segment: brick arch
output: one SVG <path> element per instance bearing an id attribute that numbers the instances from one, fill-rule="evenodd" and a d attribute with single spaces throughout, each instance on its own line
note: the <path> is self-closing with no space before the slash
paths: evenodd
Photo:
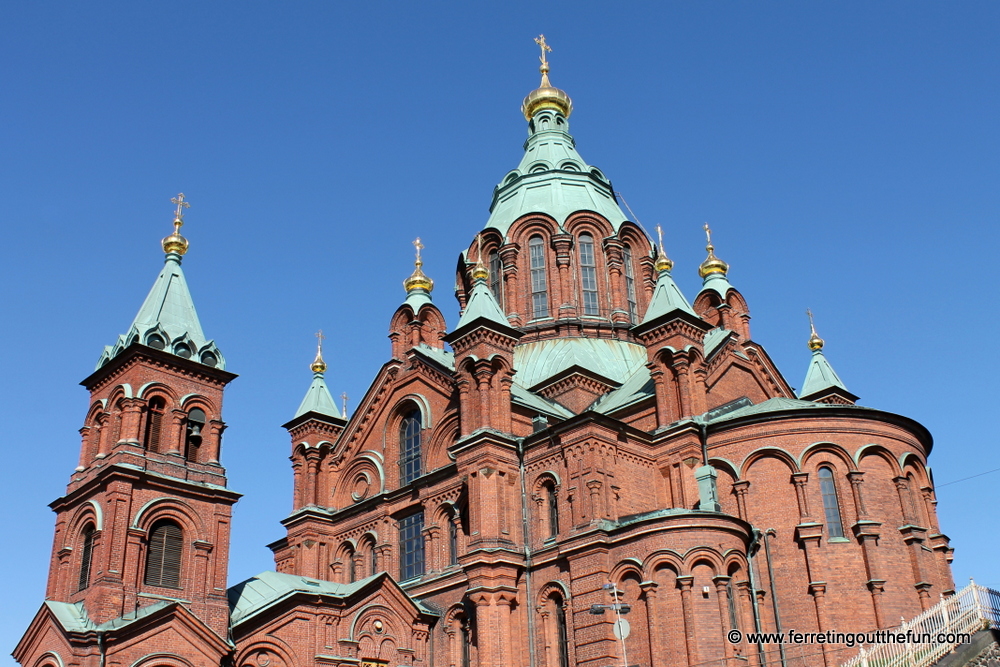
<path id="1" fill-rule="evenodd" d="M 194 663 L 191 662 L 179 655 L 172 653 L 160 652 L 162 653 L 151 654 L 143 656 L 132 663 L 131 667 L 195 667 Z"/>
<path id="2" fill-rule="evenodd" d="M 144 384 L 140 387 L 136 393 L 136 398 L 147 399 L 148 392 L 154 392 L 169 397 L 172 402 L 177 402 L 177 395 L 175 391 L 172 387 L 165 383 L 157 381 L 152 381 Z"/>
<path id="3" fill-rule="evenodd" d="M 507 234 L 508 240 L 516 242 L 524 248 L 528 247 L 527 242 L 531 236 L 540 235 L 546 243 L 542 246 L 548 249 L 552 235 L 559 233 L 560 227 L 557 221 L 550 216 L 539 213 L 531 213 L 520 218 L 510 225 Z"/>
<path id="4" fill-rule="evenodd" d="M 855 463 L 860 468 L 864 458 L 868 456 L 875 456 L 886 461 L 890 467 L 894 476 L 899 476 L 902 472 L 899 462 L 892 452 L 882 445 L 874 443 L 861 446 L 854 456 Z"/>
<path id="5" fill-rule="evenodd" d="M 609 577 L 610 581 L 616 583 L 621 583 L 628 575 L 635 575 L 639 581 L 643 581 L 645 576 L 643 564 L 640 559 L 633 557 L 629 557 L 618 562 L 611 570 Z"/>
<path id="6" fill-rule="evenodd" d="M 258 640 L 238 651 L 235 661 L 235 667 L 294 667 L 299 664 L 296 659 L 293 649 L 284 641 L 273 635 L 269 635 L 267 640 Z M 263 666 L 259 660 L 250 660 L 255 655 L 267 652 L 275 654 L 284 665 L 276 665 L 272 662 Z"/>
<path id="7" fill-rule="evenodd" d="M 544 605 L 554 592 L 559 594 L 562 597 L 564 605 L 569 605 L 569 602 L 572 598 L 569 585 L 560 580 L 551 580 L 540 587 L 536 596 L 536 606 Z"/>
<path id="8" fill-rule="evenodd" d="M 847 450 L 841 446 L 834 443 L 826 442 L 817 442 L 806 447 L 799 456 L 800 470 L 806 470 L 807 467 L 818 469 L 818 466 L 828 461 L 822 461 L 815 465 L 811 464 L 814 458 L 822 457 L 823 454 L 828 454 L 841 461 L 847 472 L 856 471 L 856 464 L 853 458 Z"/>
<path id="9" fill-rule="evenodd" d="M 384 492 L 386 487 L 386 481 L 384 471 L 379 461 L 369 454 L 363 453 L 355 457 L 347 467 L 340 475 L 340 479 L 331 497 L 332 505 L 336 507 L 345 507 L 354 504 L 372 496 Z"/>
<path id="10" fill-rule="evenodd" d="M 550 470 L 546 470 L 537 474 L 533 482 L 531 488 L 532 489 L 531 493 L 533 498 L 539 497 L 542 489 L 546 482 L 551 482 L 557 491 L 561 486 L 561 480 L 559 476 L 555 471 Z"/>
<path id="11" fill-rule="evenodd" d="M 185 395 L 179 399 L 178 404 L 181 410 L 188 412 L 192 409 L 197 407 L 203 409 L 206 413 L 206 419 L 210 420 L 220 418 L 218 409 L 213 402 L 203 395 L 194 393 Z"/>
<path id="12" fill-rule="evenodd" d="M 454 460 L 453 455 L 448 452 L 449 446 L 459 438 L 460 421 L 458 411 L 452 411 L 440 419 L 427 441 L 426 452 L 428 461 L 433 463 L 435 469 L 443 466 Z"/>
<path id="13" fill-rule="evenodd" d="M 741 471 L 740 478 L 745 480 L 748 476 L 748 472 L 755 462 L 764 458 L 772 458 L 786 464 L 792 473 L 801 472 L 796 459 L 789 452 L 781 448 L 771 447 L 764 447 L 755 450 L 746 456 L 741 466 Z"/>
<path id="14" fill-rule="evenodd" d="M 148 532 L 151 526 L 158 521 L 168 519 L 176 521 L 184 532 L 195 539 L 209 541 L 203 522 L 198 512 L 184 501 L 176 498 L 162 496 L 146 502 L 135 514 L 131 527 Z"/>
<path id="15" fill-rule="evenodd" d="M 601 239 L 614 235 L 614 230 L 613 225 L 602 216 L 595 212 L 587 210 L 581 210 L 570 215 L 563 224 L 563 228 L 569 233 L 577 237 L 583 233 L 590 233 L 594 238 L 596 246 Z"/>
<path id="16" fill-rule="evenodd" d="M 675 573 L 675 576 L 683 576 L 684 566 L 684 557 L 680 554 L 673 550 L 659 550 L 646 557 L 645 564 L 645 570 L 651 574 L 663 569 L 669 569 Z"/>
<path id="17" fill-rule="evenodd" d="M 387 605 L 375 603 L 363 606 L 352 617 L 349 630 L 349 638 L 356 642 L 362 633 L 361 628 L 368 620 L 381 620 L 388 626 L 384 634 L 399 637 L 404 637 L 403 631 L 407 628 L 401 623 L 398 613 Z"/>
<path id="18" fill-rule="evenodd" d="M 924 486 L 930 486 L 932 485 L 928 475 L 926 466 L 922 458 L 913 452 L 906 452 L 899 457 L 899 463 L 902 474 L 908 469 L 912 470 L 916 475 Z"/>
<path id="19" fill-rule="evenodd" d="M 65 663 L 57 651 L 49 650 L 38 656 L 32 666 L 33 667 L 65 667 Z"/>
<path id="20" fill-rule="evenodd" d="M 698 546 L 691 549 L 684 555 L 684 561 L 688 573 L 690 573 L 700 564 L 705 564 L 712 570 L 715 577 L 725 571 L 723 564 L 724 560 L 721 554 L 716 550 L 710 547 Z"/>

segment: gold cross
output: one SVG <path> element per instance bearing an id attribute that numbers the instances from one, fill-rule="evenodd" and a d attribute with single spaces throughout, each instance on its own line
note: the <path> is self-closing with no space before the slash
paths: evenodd
<path id="1" fill-rule="evenodd" d="M 347 406 L 348 394 L 345 392 L 341 394 L 343 410 L 342 409 L 343 416 L 346 420 L 347 416 Z"/>
<path id="2" fill-rule="evenodd" d="M 315 335 L 318 340 L 318 353 L 321 353 L 322 349 L 322 342 L 326 337 L 320 329 Z"/>
<path id="3" fill-rule="evenodd" d="M 808 307 L 806 312 L 810 322 L 811 333 L 816 336 L 816 331 L 815 329 L 813 315 L 810 309 Z"/>
<path id="4" fill-rule="evenodd" d="M 171 203 L 176 204 L 175 219 L 178 220 L 183 220 L 183 208 L 190 208 L 190 203 L 187 202 L 183 193 L 179 193 L 176 198 L 171 198 Z"/>
<path id="5" fill-rule="evenodd" d="M 420 238 L 418 236 L 412 243 L 416 249 L 416 260 L 418 263 L 421 262 L 421 258 L 420 251 L 425 247 L 422 243 Z"/>
<path id="6" fill-rule="evenodd" d="M 663 255 L 663 238 L 661 225 L 657 224 L 656 230 L 657 229 L 659 244 L 659 254 Z"/>
<path id="7" fill-rule="evenodd" d="M 541 52 L 540 60 L 543 66 L 548 66 L 546 55 L 547 52 L 552 52 L 552 48 L 547 45 L 544 34 L 540 34 L 534 41 L 540 46 Z"/>
<path id="8" fill-rule="evenodd" d="M 711 243 L 711 231 L 708 223 L 706 222 L 703 227 L 705 231 L 706 235 L 707 242 L 710 247 Z"/>

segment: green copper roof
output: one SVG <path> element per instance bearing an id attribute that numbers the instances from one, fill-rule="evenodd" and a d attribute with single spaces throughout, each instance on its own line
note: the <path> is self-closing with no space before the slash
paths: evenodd
<path id="1" fill-rule="evenodd" d="M 684 311 L 692 315 L 696 315 L 692 308 L 673 280 L 669 271 L 663 270 L 659 274 L 652 298 L 642 322 L 646 323 L 676 310 Z"/>
<path id="2" fill-rule="evenodd" d="M 284 574 L 271 571 L 266 571 L 228 589 L 230 611 L 230 621 L 234 625 L 296 593 L 305 592 L 343 598 L 362 588 L 373 579 L 383 575 L 377 574 L 350 584 L 342 584 L 290 574 Z"/>
<path id="3" fill-rule="evenodd" d="M 647 351 L 640 345 L 614 339 L 571 337 L 536 341 L 516 346 L 514 352 L 515 383 L 529 388 L 573 366 L 579 366 L 616 382 L 623 382 L 647 362 Z"/>
<path id="4" fill-rule="evenodd" d="M 720 273 L 711 273 L 703 279 L 703 286 L 701 292 L 708 290 L 712 290 L 719 294 L 724 300 L 726 295 L 730 289 L 734 289 L 724 274 Z"/>
<path id="5" fill-rule="evenodd" d="M 119 337 L 114 345 L 106 347 L 97 365 L 98 369 L 135 341 L 209 366 L 225 369 L 225 361 L 214 342 L 206 339 L 194 306 L 181 266 L 181 256 L 175 253 L 167 253 L 164 266 L 153 285 L 128 331 Z"/>
<path id="6" fill-rule="evenodd" d="M 802 388 L 799 393 L 800 397 L 809 396 L 826 389 L 837 388 L 849 391 L 837 375 L 820 348 L 813 351 L 810 362 Z"/>
<path id="7" fill-rule="evenodd" d="M 486 228 L 494 228 L 506 236 L 513 221 L 528 213 L 544 213 L 554 218 L 561 226 L 570 214 L 583 210 L 593 211 L 608 219 L 616 230 L 627 218 L 618 206 L 611 183 L 599 169 L 586 164 L 575 148 L 575 141 L 568 131 L 568 120 L 560 113 L 551 109 L 542 109 L 536 113 L 529 125 L 529 137 L 524 146 L 526 152 L 517 168 L 510 172 L 495 190 Z"/>
<path id="8" fill-rule="evenodd" d="M 313 412 L 339 419 L 343 418 L 338 410 L 327 386 L 322 372 L 315 372 L 313 380 L 293 419 L 301 416 L 309 412 Z"/>
<path id="9" fill-rule="evenodd" d="M 418 313 L 421 307 L 428 304 L 432 304 L 432 299 L 430 293 L 423 289 L 411 289 L 408 293 L 404 303 L 410 306 L 414 313 L 414 314 Z"/>
<path id="10" fill-rule="evenodd" d="M 501 324 L 506 328 L 510 328 L 510 324 L 501 309 L 496 299 L 485 280 L 477 280 L 474 285 L 465 308 L 455 328 L 456 331 L 478 319 L 483 318 Z"/>

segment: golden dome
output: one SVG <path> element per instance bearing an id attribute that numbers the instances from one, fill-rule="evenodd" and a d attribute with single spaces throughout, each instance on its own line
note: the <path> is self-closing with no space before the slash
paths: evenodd
<path id="1" fill-rule="evenodd" d="M 541 49 L 540 65 L 541 79 L 540 87 L 527 94 L 522 104 L 522 112 L 529 122 L 537 112 L 543 109 L 552 109 L 558 111 L 568 118 L 572 111 L 572 100 L 563 90 L 553 87 L 548 79 L 549 66 L 546 54 L 552 50 L 546 43 L 544 35 L 540 35 L 535 41 Z"/>
<path id="2" fill-rule="evenodd" d="M 483 280 L 485 281 L 489 279 L 489 271 L 480 260 L 474 267 L 472 273 L 472 277 L 473 281 Z"/>
<path id="3" fill-rule="evenodd" d="M 165 253 L 175 253 L 179 255 L 184 255 L 187 251 L 189 247 L 189 243 L 187 239 L 181 235 L 179 231 L 183 223 L 183 219 L 179 216 L 174 219 L 174 232 L 162 240 L 162 246 Z"/>
<path id="4" fill-rule="evenodd" d="M 413 243 L 416 248 L 415 268 L 413 272 L 407 279 L 403 281 L 403 286 L 408 293 L 414 290 L 420 289 L 429 292 L 433 291 L 434 282 L 422 272 L 422 268 L 423 263 L 420 254 L 420 250 L 424 247 L 419 237 Z"/>
<path id="5" fill-rule="evenodd" d="M 718 273 L 726 277 L 729 267 L 729 265 L 714 254 L 714 247 L 711 242 L 711 230 L 706 222 L 704 226 L 708 242 L 706 248 L 708 255 L 699 268 L 699 276 L 703 279 L 710 275 Z"/>
<path id="6" fill-rule="evenodd" d="M 664 250 L 662 229 L 661 225 L 657 224 L 657 231 L 659 243 L 656 247 L 657 255 L 654 263 L 654 267 L 657 273 L 664 271 L 671 271 L 674 265 L 674 263 L 667 256 Z"/>
<path id="7" fill-rule="evenodd" d="M 317 352 L 316 358 L 314 360 L 310 365 L 310 369 L 315 373 L 324 373 L 328 367 L 322 357 L 321 352 Z"/>
<path id="8" fill-rule="evenodd" d="M 811 334 L 807 344 L 809 349 L 813 351 L 817 351 L 822 349 L 824 345 L 824 340 L 818 336 L 814 325 L 813 316 L 810 309 L 807 309 L 807 314 L 810 321 Z"/>

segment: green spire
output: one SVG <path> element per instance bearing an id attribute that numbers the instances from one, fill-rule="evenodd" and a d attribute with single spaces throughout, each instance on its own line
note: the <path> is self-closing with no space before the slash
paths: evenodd
<path id="1" fill-rule="evenodd" d="M 551 86 L 548 80 L 548 63 L 544 56 L 550 50 L 541 37 L 537 40 L 542 49 L 542 84 L 526 98 L 522 109 L 529 120 L 529 135 L 524 147 L 525 153 L 517 168 L 509 173 L 495 189 L 486 228 L 495 228 L 505 237 L 512 222 L 529 213 L 542 213 L 552 216 L 561 226 L 570 214 L 583 210 L 593 211 L 608 219 L 616 230 L 627 218 L 619 207 L 610 181 L 596 168 L 587 164 L 576 150 L 575 141 L 569 133 L 568 117 L 572 110 L 572 103 L 564 92 Z"/>
<path id="2" fill-rule="evenodd" d="M 858 398 L 851 394 L 834 370 L 822 351 L 825 342 L 817 335 L 814 325 L 811 311 L 806 310 L 810 320 L 811 334 L 807 345 L 812 351 L 812 357 L 801 389 L 799 393 L 799 398 L 807 400 L 811 397 L 820 398 L 822 394 L 837 393 L 850 397 L 852 401 Z"/>
<path id="3" fill-rule="evenodd" d="M 502 325 L 506 328 L 510 328 L 510 324 L 499 305 L 492 291 L 488 286 L 489 270 L 483 265 L 481 256 L 473 272 L 474 285 L 465 308 L 455 329 L 457 331 L 478 319 L 482 318 Z"/>
<path id="4" fill-rule="evenodd" d="M 311 412 L 339 419 L 343 418 L 337 407 L 325 382 L 324 376 L 327 366 L 322 357 L 322 341 L 324 337 L 321 330 L 316 335 L 319 341 L 316 358 L 309 367 L 313 372 L 313 379 L 305 396 L 293 418 L 294 419 Z"/>
<path id="5" fill-rule="evenodd" d="M 225 362 L 216 345 L 205 337 L 181 266 L 182 256 L 187 250 L 189 242 L 178 232 L 183 222 L 183 209 L 189 206 L 181 194 L 172 200 L 177 206 L 174 223 L 174 233 L 162 240 L 165 253 L 165 263 L 128 331 L 119 337 L 114 345 L 106 347 L 98 363 L 98 369 L 119 354 L 127 347 L 136 342 L 214 367 L 225 369 Z"/>
<path id="6" fill-rule="evenodd" d="M 673 262 L 668 259 L 663 250 L 662 243 L 662 228 L 657 224 L 659 243 L 655 266 L 658 271 L 658 279 L 651 299 L 642 323 L 646 323 L 676 310 L 681 310 L 692 315 L 696 315 L 692 308 L 672 278 L 671 273 Z"/>

